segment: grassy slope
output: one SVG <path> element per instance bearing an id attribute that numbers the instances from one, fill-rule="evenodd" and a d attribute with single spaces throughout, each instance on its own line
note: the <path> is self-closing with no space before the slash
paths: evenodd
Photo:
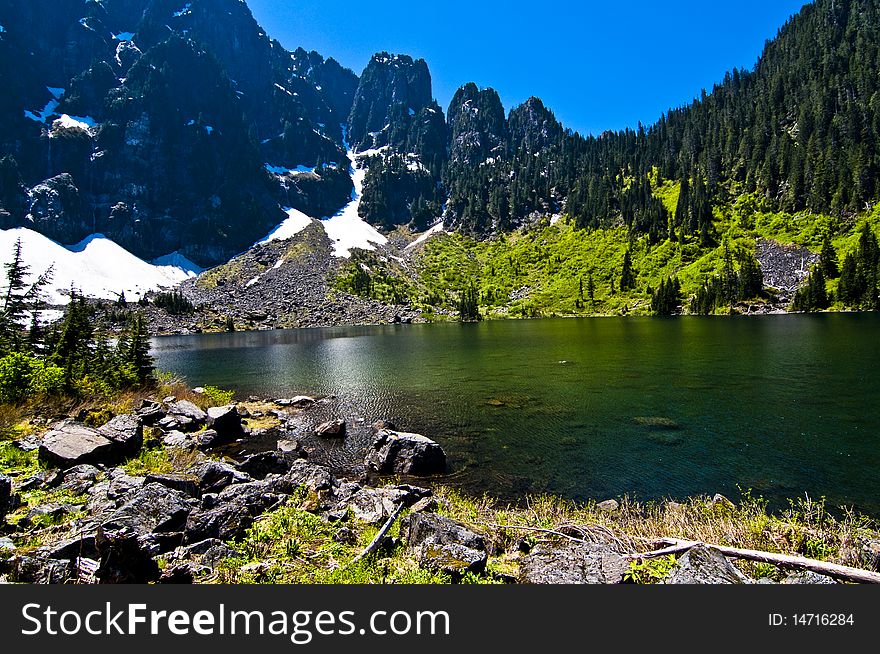
<path id="1" fill-rule="evenodd" d="M 648 313 L 651 290 L 668 276 L 678 276 L 685 296 L 693 294 L 707 279 L 722 270 L 724 242 L 740 248 L 754 249 L 756 239 L 766 238 L 819 251 L 825 234 L 829 232 L 840 257 L 855 249 L 860 227 L 866 219 L 876 230 L 880 224 L 880 208 L 846 222 L 826 215 L 774 213 L 764 210 L 759 199 L 744 194 L 734 202 L 715 209 L 716 248 L 700 248 L 696 241 L 681 243 L 668 241 L 652 246 L 644 238 L 633 242 L 633 263 L 637 276 L 637 289 L 621 294 L 617 288 L 628 239 L 627 229 L 576 230 L 564 220 L 554 225 L 546 223 L 490 241 L 479 241 L 453 233 L 432 238 L 417 256 L 417 300 L 436 295 L 452 310 L 459 290 L 473 280 L 481 289 L 483 309 L 488 317 Z M 673 210 L 679 193 L 678 185 L 667 182 L 655 193 Z M 595 283 L 595 306 L 587 300 L 587 277 L 591 272 Z M 584 300 L 580 298 L 580 281 L 584 283 Z M 611 293 L 612 279 L 618 292 Z M 837 281 L 828 283 L 833 291 Z"/>

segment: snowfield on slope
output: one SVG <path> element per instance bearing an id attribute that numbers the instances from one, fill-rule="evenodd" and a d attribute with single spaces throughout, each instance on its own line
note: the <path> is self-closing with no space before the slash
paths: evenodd
<path id="1" fill-rule="evenodd" d="M 332 217 L 320 219 L 320 222 L 334 246 L 334 257 L 349 258 L 353 249 L 375 250 L 375 245 L 384 245 L 388 243 L 388 239 L 359 216 L 358 211 L 362 195 L 366 171 L 358 162 L 358 157 L 364 157 L 380 152 L 375 150 L 356 153 L 350 150 L 347 157 L 353 162 L 352 177 L 354 188 L 350 202 Z M 282 222 L 268 235 L 256 244 L 292 238 L 311 223 L 312 218 L 294 208 L 284 208 L 289 218 Z"/>
<path id="2" fill-rule="evenodd" d="M 195 275 L 200 269 L 177 252 L 157 260 L 161 265 L 147 263 L 100 234 L 91 235 L 77 245 L 65 247 L 32 230 L 23 227 L 0 231 L 0 263 L 6 264 L 11 261 L 15 242 L 21 239 L 23 260 L 30 268 L 30 282 L 52 266 L 53 273 L 51 282 L 44 292 L 49 304 L 65 304 L 69 302 L 69 293 L 72 288 L 85 296 L 114 300 L 123 292 L 127 301 L 137 301 L 148 291 L 174 287 L 186 279 Z"/>

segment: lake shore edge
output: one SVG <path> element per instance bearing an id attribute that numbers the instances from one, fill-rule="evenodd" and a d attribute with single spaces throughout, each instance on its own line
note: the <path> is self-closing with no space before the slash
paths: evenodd
<path id="1" fill-rule="evenodd" d="M 321 400 L 302 396 L 282 400 L 252 397 L 238 403 L 215 389 L 190 389 L 180 384 L 153 393 L 130 394 L 111 404 L 87 406 L 48 418 L 20 412 L 15 430 L 5 430 L 0 478 L 0 576 L 8 582 L 44 583 L 480 583 L 834 583 L 847 577 L 725 555 L 715 546 L 797 557 L 872 574 L 880 570 L 880 537 L 875 520 L 846 511 L 835 516 L 820 502 L 794 499 L 786 512 L 770 513 L 765 502 L 746 493 L 738 503 L 719 495 L 643 504 L 625 497 L 579 503 L 552 496 L 527 497 L 518 507 L 444 486 L 433 440 L 399 431 L 392 423 L 377 421 L 363 471 L 340 470 L 322 456 L 322 443 L 345 437 L 345 424 L 321 424 L 308 437 L 288 431 L 292 417 L 307 412 Z M 275 445 L 244 456 L 229 456 L 241 443 L 258 437 Z"/>

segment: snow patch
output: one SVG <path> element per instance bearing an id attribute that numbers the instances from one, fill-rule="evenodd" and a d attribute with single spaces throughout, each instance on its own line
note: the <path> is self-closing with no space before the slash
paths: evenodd
<path id="1" fill-rule="evenodd" d="M 428 239 L 437 234 L 444 232 L 444 222 L 441 221 L 422 234 L 414 241 L 405 247 L 404 250 L 409 250 L 428 240 Z"/>
<path id="2" fill-rule="evenodd" d="M 47 87 L 47 90 L 53 95 L 56 100 L 60 100 L 65 93 L 65 89 L 60 87 Z"/>
<path id="3" fill-rule="evenodd" d="M 263 239 L 255 244 L 256 245 L 267 243 L 276 240 L 285 240 L 291 238 L 303 230 L 312 222 L 311 218 L 302 212 L 292 208 L 285 208 L 288 218 L 281 223 L 268 235 Z"/>
<path id="4" fill-rule="evenodd" d="M 265 168 L 268 172 L 277 175 L 299 174 L 310 173 L 314 173 L 315 169 L 302 165 L 300 165 L 292 169 L 281 166 L 275 166 L 266 162 Z"/>
<path id="5" fill-rule="evenodd" d="M 181 270 L 186 273 L 192 273 L 187 276 L 196 276 L 205 271 L 200 267 L 178 251 L 154 259 L 151 263 L 155 266 L 176 268 Z"/>
<path id="6" fill-rule="evenodd" d="M 186 3 L 183 8 L 173 13 L 173 17 L 177 18 L 191 13 L 191 7 L 192 7 L 191 3 Z"/>
<path id="7" fill-rule="evenodd" d="M 354 189 L 352 195 L 352 201 L 332 217 L 321 221 L 328 236 L 334 245 L 334 256 L 348 259 L 351 255 L 351 249 L 357 248 L 367 250 L 374 250 L 376 244 L 383 245 L 388 243 L 388 239 L 373 227 L 361 219 L 358 213 L 366 173 L 366 169 L 360 165 L 354 152 L 349 150 L 349 157 L 354 163 L 352 178 Z"/>
<path id="8" fill-rule="evenodd" d="M 55 111 L 59 105 L 59 101 L 56 99 L 51 99 L 41 111 L 24 110 L 24 114 L 25 118 L 45 124 L 48 119 L 55 114 Z"/>
<path id="9" fill-rule="evenodd" d="M 134 32 L 119 32 L 121 33 L 115 34 L 113 38 L 119 41 L 132 41 L 134 36 Z"/>
<path id="10" fill-rule="evenodd" d="M 65 247 L 26 227 L 7 230 L 0 230 L 0 262 L 7 263 L 11 260 L 14 244 L 20 238 L 22 243 L 22 253 L 25 263 L 30 266 L 31 281 L 51 267 L 53 271 L 52 279 L 45 293 L 49 302 L 53 304 L 68 304 L 70 288 L 88 296 L 104 299 L 116 299 L 123 291 L 127 300 L 132 301 L 140 299 L 146 292 L 163 288 L 172 288 L 189 277 L 194 276 L 195 272 L 173 265 L 155 265 L 145 262 L 101 234 L 92 235 L 74 246 Z"/>
<path id="11" fill-rule="evenodd" d="M 93 118 L 89 117 L 70 116 L 66 114 L 62 114 L 62 116 L 54 121 L 53 125 L 68 129 L 75 128 L 87 131 L 94 127 L 98 124 Z"/>

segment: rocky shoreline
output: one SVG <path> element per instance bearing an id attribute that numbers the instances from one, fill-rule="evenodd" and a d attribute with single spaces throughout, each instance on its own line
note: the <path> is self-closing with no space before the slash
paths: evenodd
<path id="1" fill-rule="evenodd" d="M 32 470 L 0 474 L 0 581 L 18 583 L 180 583 L 335 579 L 353 566 L 381 566 L 385 576 L 390 565 L 405 580 L 429 578 L 434 582 L 566 583 L 645 583 L 637 543 L 600 524 L 521 526 L 480 521 L 474 508 L 456 512 L 457 497 L 436 486 L 447 466 L 442 446 L 422 435 L 406 433 L 385 420 L 374 423 L 360 470 L 338 470 L 327 453 L 346 436 L 347 424 L 343 417 L 316 423 L 324 400 L 304 396 L 272 400 L 253 397 L 238 404 L 207 406 L 202 388 L 181 397 L 143 399 L 136 410 L 98 419 L 88 411 L 60 421 L 33 419 L 38 428 L 14 444 L 22 453 L 35 453 L 40 465 Z M 770 579 L 749 577 L 716 549 L 697 544 L 675 561 L 651 571 L 660 583 L 837 583 L 830 577 L 803 571 Z M 880 569 L 880 538 L 859 543 L 859 564 L 868 569 Z M 599 517 L 625 511 L 615 499 L 594 506 Z M 711 510 L 727 511 L 729 502 L 718 495 L 708 505 Z M 362 547 L 384 524 L 390 533 L 367 547 Z"/>

